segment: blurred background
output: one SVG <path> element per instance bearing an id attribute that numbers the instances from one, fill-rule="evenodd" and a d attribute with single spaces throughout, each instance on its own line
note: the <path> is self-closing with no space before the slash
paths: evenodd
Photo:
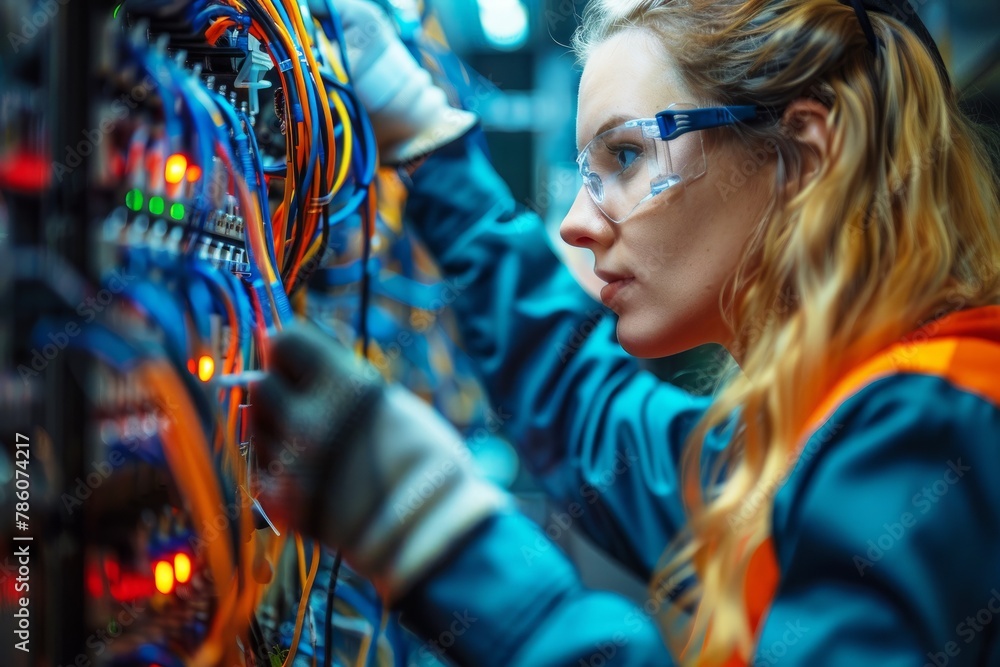
<path id="1" fill-rule="evenodd" d="M 587 0 L 434 0 L 431 4 L 440 18 L 452 48 L 483 77 L 482 94 L 474 103 L 487 129 L 493 161 L 519 201 L 540 213 L 553 229 L 562 219 L 578 189 L 575 167 L 575 125 L 576 93 L 580 72 L 567 46 Z M 1000 4 L 994 0 L 917 0 L 912 3 L 937 42 L 967 108 L 983 123 L 1000 124 Z"/>

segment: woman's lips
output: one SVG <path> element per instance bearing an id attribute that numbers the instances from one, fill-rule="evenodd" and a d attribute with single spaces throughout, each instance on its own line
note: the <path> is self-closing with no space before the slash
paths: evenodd
<path id="1" fill-rule="evenodd" d="M 613 309 L 615 300 L 619 297 L 623 290 L 627 288 L 635 279 L 630 277 L 610 282 L 602 288 L 600 293 L 601 299 L 605 306 Z"/>

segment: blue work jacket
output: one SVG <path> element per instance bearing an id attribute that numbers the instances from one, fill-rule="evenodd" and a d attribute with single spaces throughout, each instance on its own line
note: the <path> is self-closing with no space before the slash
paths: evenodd
<path id="1" fill-rule="evenodd" d="M 817 665 L 898 667 L 1000 665 L 1000 410 L 990 398 L 935 373 L 897 372 L 877 377 L 840 403 L 805 447 L 806 452 L 774 497 L 772 543 L 781 578 L 757 637 L 754 665 Z M 464 345 L 524 462 L 575 527 L 642 579 L 649 580 L 663 552 L 685 520 L 679 489 L 680 448 L 711 399 L 693 396 L 643 370 L 616 342 L 614 317 L 581 289 L 553 252 L 538 216 L 521 209 L 469 134 L 430 156 L 413 174 L 406 214 L 437 260 L 450 287 Z M 485 521 L 397 604 L 405 621 L 453 663 L 482 667 L 551 666 L 667 666 L 673 664 L 652 614 L 660 610 L 654 598 L 640 605 L 618 595 L 585 588 L 565 555 L 526 517 L 510 512 Z M 1000 350 L 1000 308 L 995 309 L 975 334 Z M 708 436 L 707 456 L 727 446 L 723 429 Z"/>

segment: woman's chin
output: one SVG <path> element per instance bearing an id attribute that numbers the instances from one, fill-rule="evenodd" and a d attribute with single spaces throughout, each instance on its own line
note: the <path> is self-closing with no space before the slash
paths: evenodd
<path id="1" fill-rule="evenodd" d="M 624 350 L 634 357 L 647 359 L 667 357 L 691 349 L 709 341 L 692 339 L 689 332 L 678 331 L 676 327 L 651 326 L 630 322 L 628 317 L 620 317 L 617 326 L 617 336 L 619 343 Z"/>
<path id="2" fill-rule="evenodd" d="M 665 346 L 662 338 L 650 334 L 646 332 L 638 331 L 631 327 L 626 326 L 619 320 L 617 331 L 618 341 L 622 348 L 631 355 L 638 358 L 655 358 L 665 356 L 670 353 L 665 353 L 661 351 Z"/>

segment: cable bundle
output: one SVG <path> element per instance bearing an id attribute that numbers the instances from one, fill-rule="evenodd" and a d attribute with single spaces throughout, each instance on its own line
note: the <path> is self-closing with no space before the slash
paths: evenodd
<path id="1" fill-rule="evenodd" d="M 338 585 L 340 558 L 297 536 L 278 535 L 254 497 L 256 459 L 252 425 L 244 418 L 253 398 L 252 382 L 267 366 L 267 338 L 298 314 L 317 314 L 387 375 L 415 387 L 462 426 L 480 422 L 481 395 L 439 315 L 447 301 L 430 265 L 402 224 L 403 186 L 389 169 L 379 172 L 374 133 L 347 75 L 343 29 L 329 0 L 327 16 L 317 19 L 294 0 L 197 0 L 192 3 L 127 0 L 115 13 L 122 32 L 115 54 L 121 64 L 109 78 L 120 89 L 149 89 L 137 111 L 115 119 L 104 181 L 121 191 L 117 206 L 104 222 L 103 240 L 112 251 L 109 265 L 130 277 L 120 291 L 124 298 L 88 328 L 80 346 L 106 360 L 111 385 L 137 381 L 149 396 L 141 409 L 155 413 L 156 436 L 132 454 L 165 471 L 176 496 L 159 515 L 172 517 L 163 537 L 147 546 L 146 578 L 158 584 L 185 570 L 171 560 L 182 556 L 215 593 L 197 632 L 188 630 L 188 641 L 169 640 L 153 658 L 151 643 L 132 657 L 179 665 L 292 664 L 299 657 L 332 661 L 338 645 L 341 662 L 352 618 L 364 619 L 357 664 L 403 660 L 407 642 L 368 586 L 350 576 Z M 92 568 L 105 591 L 120 585 L 108 580 L 130 564 L 98 555 Z M 269 140 L 266 126 L 272 92 L 275 124 L 283 147 Z M 131 420 L 130 412 L 108 411 L 108 433 Z M 223 529 L 211 529 L 223 507 L 237 508 Z M 414 342 L 394 353 L 393 340 L 410 331 Z M 294 606 L 290 637 L 279 629 Z M 188 587 L 180 584 L 169 595 L 158 589 L 162 601 Z M 325 590 L 313 590 L 322 572 Z M 136 347 L 135 338 L 154 341 Z"/>

